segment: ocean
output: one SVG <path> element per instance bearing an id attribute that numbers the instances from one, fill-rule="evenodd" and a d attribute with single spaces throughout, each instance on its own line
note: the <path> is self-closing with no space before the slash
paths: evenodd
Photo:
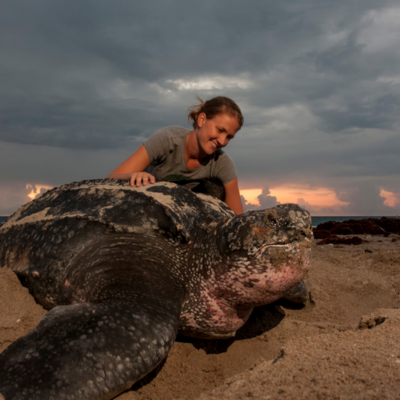
<path id="1" fill-rule="evenodd" d="M 361 219 L 374 218 L 378 219 L 382 217 L 379 216 L 313 216 L 312 219 L 312 226 L 315 227 L 320 224 L 323 223 L 330 221 L 342 222 L 347 220 L 354 219 Z M 6 221 L 8 217 L 6 216 L 0 216 L 0 224 Z M 394 216 L 390 216 L 392 217 L 386 217 L 389 218 L 397 218 Z"/>

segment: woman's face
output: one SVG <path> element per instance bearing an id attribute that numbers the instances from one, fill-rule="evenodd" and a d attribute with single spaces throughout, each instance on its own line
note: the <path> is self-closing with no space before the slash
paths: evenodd
<path id="1" fill-rule="evenodd" d="M 239 127 L 239 123 L 236 117 L 226 114 L 218 114 L 212 119 L 207 119 L 206 114 L 205 113 L 201 113 L 198 118 L 197 122 L 198 126 L 197 131 L 197 136 L 200 149 L 209 156 L 216 151 L 226 146 L 232 138 L 233 139 Z"/>

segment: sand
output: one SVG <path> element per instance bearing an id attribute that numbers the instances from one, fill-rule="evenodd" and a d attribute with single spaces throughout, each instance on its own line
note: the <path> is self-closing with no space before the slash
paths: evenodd
<path id="1" fill-rule="evenodd" d="M 357 246 L 312 245 L 312 266 L 306 280 L 312 297 L 304 307 L 296 307 L 284 302 L 255 309 L 251 320 L 238 334 L 235 340 L 218 341 L 190 340 L 179 336 L 162 368 L 149 379 L 136 385 L 134 389 L 118 396 L 118 400 L 222 399 L 400 399 L 400 236 L 392 234 L 388 237 L 360 235 L 367 243 Z M 0 352 L 20 336 L 33 329 L 45 312 L 33 299 L 11 271 L 0 268 Z"/>

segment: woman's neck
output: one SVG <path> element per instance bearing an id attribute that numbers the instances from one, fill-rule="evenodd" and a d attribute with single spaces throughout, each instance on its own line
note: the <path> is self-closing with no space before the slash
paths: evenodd
<path id="1" fill-rule="evenodd" d="M 186 139 L 185 148 L 185 162 L 187 167 L 191 172 L 200 166 L 202 162 L 202 159 L 207 155 L 203 155 L 198 142 L 196 131 L 194 130 L 189 133 Z"/>
<path id="2" fill-rule="evenodd" d="M 192 130 L 188 135 L 186 139 L 185 148 L 185 156 L 186 162 L 190 161 L 191 160 L 198 160 L 201 164 L 201 160 L 207 155 L 205 154 L 201 154 L 203 153 L 200 148 L 197 137 L 196 130 Z"/>

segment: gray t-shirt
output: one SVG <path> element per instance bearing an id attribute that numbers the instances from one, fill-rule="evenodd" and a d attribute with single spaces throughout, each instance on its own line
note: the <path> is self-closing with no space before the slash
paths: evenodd
<path id="1" fill-rule="evenodd" d="M 190 171 L 187 167 L 185 159 L 185 145 L 187 136 L 191 131 L 187 129 L 179 126 L 172 126 L 156 130 L 143 144 L 151 160 L 151 165 L 145 170 L 155 176 L 156 180 L 160 180 L 170 175 L 181 175 L 193 179 L 198 179 L 215 177 L 221 180 L 223 184 L 229 183 L 237 177 L 236 169 L 233 160 L 225 153 L 221 150 L 217 150 L 211 155 L 202 160 L 202 164 L 194 170 Z"/>

